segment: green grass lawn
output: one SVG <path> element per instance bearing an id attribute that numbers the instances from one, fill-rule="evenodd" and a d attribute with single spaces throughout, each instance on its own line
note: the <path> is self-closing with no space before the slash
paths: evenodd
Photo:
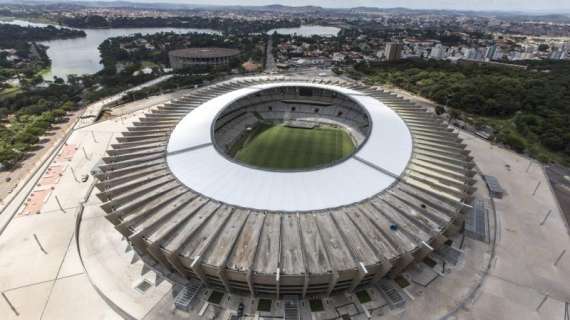
<path id="1" fill-rule="evenodd" d="M 235 158 L 240 161 L 254 166 L 272 169 L 284 170 L 305 169 L 320 166 L 344 158 L 353 152 L 355 147 L 349 135 L 341 129 L 326 127 L 310 129 L 293 128 L 280 125 L 261 125 L 244 141 L 242 146 L 235 154 Z"/>

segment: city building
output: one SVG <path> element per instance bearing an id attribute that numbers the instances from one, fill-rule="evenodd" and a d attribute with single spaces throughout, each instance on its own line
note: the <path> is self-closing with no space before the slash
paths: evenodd
<path id="1" fill-rule="evenodd" d="M 392 42 L 386 44 L 385 52 L 384 56 L 385 56 L 386 61 L 396 61 L 400 59 L 402 51 L 402 45 L 399 43 Z"/>
<path id="2" fill-rule="evenodd" d="M 333 52 L 332 60 L 333 62 L 340 63 L 344 62 L 347 56 L 341 53 L 335 52 L 334 54 Z"/>
<path id="3" fill-rule="evenodd" d="M 465 59 L 472 60 L 479 60 L 480 58 L 479 51 L 475 48 L 467 48 L 465 51 L 464 55 Z"/>
<path id="4" fill-rule="evenodd" d="M 554 52 L 553 50 L 550 56 L 550 59 L 556 60 L 560 60 L 564 59 L 565 55 L 565 51 L 563 50 L 555 50 Z"/>
<path id="5" fill-rule="evenodd" d="M 488 60 L 493 60 L 497 51 L 497 47 L 494 45 L 487 47 L 485 53 L 485 60 L 490 61 Z"/>
<path id="6" fill-rule="evenodd" d="M 240 51 L 236 49 L 224 48 L 188 48 L 171 51 L 168 53 L 171 67 L 176 70 L 195 65 L 228 65 L 231 58 L 237 57 L 240 53 Z"/>
<path id="7" fill-rule="evenodd" d="M 445 54 L 446 48 L 440 44 L 438 44 L 434 46 L 431 51 L 430 56 L 431 59 L 440 60 L 444 59 L 446 57 Z"/>

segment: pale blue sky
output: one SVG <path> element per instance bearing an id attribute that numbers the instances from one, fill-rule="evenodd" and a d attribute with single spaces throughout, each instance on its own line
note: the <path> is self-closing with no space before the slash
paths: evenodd
<path id="1" fill-rule="evenodd" d="M 328 0 L 137 0 L 147 2 L 161 2 L 195 4 L 226 5 L 256 5 L 279 4 L 296 6 L 309 5 L 314 5 L 328 7 L 355 7 L 359 6 L 390 7 L 400 7 L 424 9 L 449 9 L 472 10 L 490 10 L 513 11 L 543 11 L 556 12 L 563 10 L 566 12 L 570 11 L 570 0 L 466 0 L 354 0 L 350 1 Z"/>

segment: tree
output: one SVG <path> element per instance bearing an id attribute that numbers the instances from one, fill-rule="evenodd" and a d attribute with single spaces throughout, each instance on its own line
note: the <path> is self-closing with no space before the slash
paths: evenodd
<path id="1" fill-rule="evenodd" d="M 540 137 L 543 144 L 548 148 L 555 151 L 563 151 L 566 146 L 566 142 L 563 136 L 554 131 L 550 131 Z"/>
<path id="2" fill-rule="evenodd" d="M 542 52 L 544 52 L 548 51 L 549 47 L 549 45 L 547 44 L 541 44 L 538 46 L 538 50 Z"/>
<path id="3" fill-rule="evenodd" d="M 59 84 L 63 84 L 65 83 L 64 79 L 60 77 L 54 76 L 53 79 L 54 79 L 54 83 Z"/>
<path id="4" fill-rule="evenodd" d="M 73 111 L 75 109 L 75 105 L 71 101 L 67 101 L 61 105 L 61 109 L 65 111 Z"/>
<path id="5" fill-rule="evenodd" d="M 30 84 L 34 86 L 38 85 L 42 83 L 44 81 L 42 77 L 38 75 L 39 76 L 35 76 L 31 79 Z"/>
<path id="6" fill-rule="evenodd" d="M 435 111 L 437 115 L 441 115 L 445 113 L 446 112 L 444 107 L 439 105 L 437 105 L 435 109 Z"/>
<path id="7" fill-rule="evenodd" d="M 503 142 L 514 150 L 519 153 L 521 153 L 525 150 L 526 146 L 524 141 L 522 139 L 511 132 L 507 132 L 503 138 Z"/>
<path id="8" fill-rule="evenodd" d="M 452 110 L 449 110 L 449 122 L 454 121 L 452 120 L 459 119 L 461 117 L 461 113 L 458 111 L 454 109 L 450 109 Z"/>
<path id="9" fill-rule="evenodd" d="M 6 143 L 0 143 L 0 164 L 7 166 L 9 166 L 14 162 L 16 161 L 19 156 L 19 154 L 14 150 L 12 146 Z"/>
<path id="10" fill-rule="evenodd" d="M 66 116 L 66 111 L 62 108 L 57 108 L 59 109 L 55 109 L 52 111 L 54 118 L 55 121 L 59 121 Z"/>
<path id="11" fill-rule="evenodd" d="M 25 146 L 24 150 L 31 145 L 35 144 L 39 141 L 38 137 L 26 130 L 27 131 L 19 132 L 15 135 L 14 140 L 15 144 L 21 144 Z"/>

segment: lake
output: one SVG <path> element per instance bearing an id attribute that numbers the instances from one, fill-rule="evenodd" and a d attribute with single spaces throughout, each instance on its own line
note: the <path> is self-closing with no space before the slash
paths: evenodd
<path id="1" fill-rule="evenodd" d="M 112 37 L 125 36 L 139 33 L 144 34 L 148 34 L 164 32 L 187 33 L 206 33 L 215 34 L 221 32 L 210 29 L 179 28 L 118 28 L 114 29 L 83 29 L 87 37 L 81 38 L 46 41 L 41 43 L 48 46 L 47 54 L 51 61 L 51 67 L 49 71 L 42 76 L 47 80 L 52 80 L 54 76 L 66 79 L 68 74 L 74 74 L 79 75 L 96 73 L 102 69 L 98 47 L 106 39 Z M 296 28 L 280 28 L 271 30 L 267 33 L 272 35 L 275 31 L 280 34 L 296 34 L 300 36 L 311 36 L 315 35 L 332 37 L 337 35 L 341 29 L 336 27 L 332 27 L 315 25 L 304 25 Z M 9 21 L 0 21 L 2 23 L 8 23 L 23 26 L 34 26 L 43 27 L 49 24 L 36 23 L 20 20 L 11 20 Z"/>
<path id="2" fill-rule="evenodd" d="M 315 35 L 329 37 L 337 36 L 341 29 L 336 27 L 325 26 L 315 25 L 303 25 L 299 27 L 289 28 L 279 28 L 268 31 L 268 34 L 272 34 L 276 32 L 283 35 L 294 35 L 308 37 Z"/>
<path id="3" fill-rule="evenodd" d="M 44 79 L 52 80 L 54 76 L 57 76 L 66 79 L 68 74 L 75 74 L 79 75 L 96 73 L 102 69 L 98 47 L 106 39 L 112 37 L 125 36 L 139 33 L 144 34 L 148 34 L 164 32 L 187 33 L 209 33 L 213 34 L 221 32 L 210 29 L 175 28 L 117 28 L 113 29 L 83 29 L 87 37 L 81 38 L 46 41 L 41 43 L 48 46 L 47 54 L 51 60 L 51 67 L 50 71 L 43 75 Z M 0 21 L 0 22 L 5 23 L 15 24 L 23 26 L 47 26 L 47 24 L 35 23 L 19 20 L 14 20 L 10 21 Z"/>

